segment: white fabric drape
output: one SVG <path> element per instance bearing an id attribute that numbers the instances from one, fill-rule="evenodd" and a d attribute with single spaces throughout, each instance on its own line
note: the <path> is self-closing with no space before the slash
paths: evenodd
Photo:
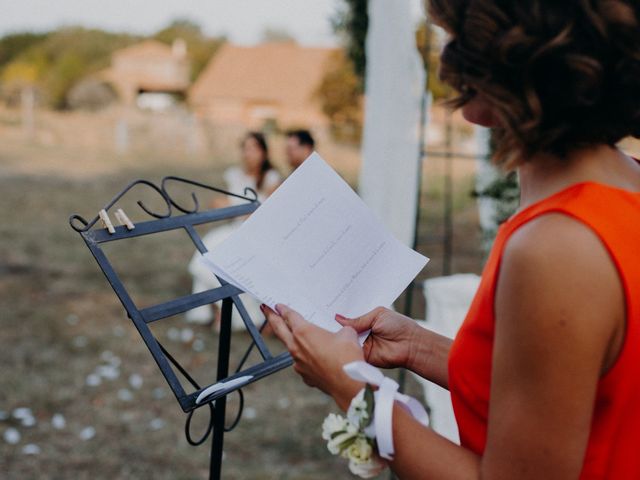
<path id="1" fill-rule="evenodd" d="M 414 235 L 415 213 L 418 188 L 420 105 L 425 86 L 425 73 L 423 64 L 416 47 L 415 31 L 416 27 L 411 0 L 369 0 L 369 25 L 366 43 L 367 66 L 366 73 L 366 100 L 362 155 L 362 165 L 359 181 L 359 192 L 363 199 L 401 241 L 412 247 Z"/>
<path id="2" fill-rule="evenodd" d="M 458 274 L 450 276 L 432 278 L 425 281 L 424 286 L 424 292 L 428 308 L 425 322 L 419 322 L 420 325 L 444 336 L 454 338 L 468 311 L 480 281 L 480 277 L 474 274 Z M 444 389 L 433 383 L 416 375 L 415 377 L 424 389 L 425 398 L 431 408 L 430 417 L 430 426 L 437 432 L 455 443 L 459 443 L 459 436 L 449 391 Z"/>

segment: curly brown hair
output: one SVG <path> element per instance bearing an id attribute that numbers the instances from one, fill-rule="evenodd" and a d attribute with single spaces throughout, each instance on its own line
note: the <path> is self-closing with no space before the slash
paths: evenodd
<path id="1" fill-rule="evenodd" d="M 440 77 L 461 93 L 452 103 L 456 107 L 465 106 L 479 91 L 490 104 L 500 126 L 496 132 L 495 161 L 507 168 L 512 168 L 539 153 L 550 153 L 561 157 L 576 149 L 603 144 L 613 145 L 628 135 L 640 138 L 640 1 L 625 0 L 428 0 L 428 8 L 433 21 L 443 27 L 452 37 L 442 52 Z"/>

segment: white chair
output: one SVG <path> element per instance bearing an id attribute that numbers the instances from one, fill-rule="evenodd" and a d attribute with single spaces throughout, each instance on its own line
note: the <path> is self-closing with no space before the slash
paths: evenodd
<path id="1" fill-rule="evenodd" d="M 425 281 L 423 286 L 427 305 L 426 321 L 418 321 L 420 325 L 442 335 L 453 338 L 456 334 L 465 317 L 479 284 L 480 276 L 473 274 L 458 274 L 449 276 L 432 278 Z M 459 434 L 453 411 L 449 392 L 441 387 L 418 376 L 414 375 L 423 388 L 426 402 L 431 407 L 430 420 L 430 426 L 437 432 L 454 442 L 459 444 Z"/>

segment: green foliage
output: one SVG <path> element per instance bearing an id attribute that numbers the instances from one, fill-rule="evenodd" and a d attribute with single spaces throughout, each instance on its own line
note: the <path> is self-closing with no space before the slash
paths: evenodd
<path id="1" fill-rule="evenodd" d="M 49 106 L 60 109 L 67 107 L 66 98 L 69 89 L 80 79 L 109 65 L 111 53 L 115 50 L 139 41 L 139 37 L 123 34 L 110 33 L 100 30 L 71 27 L 40 35 L 39 41 L 29 37 L 32 41 L 22 40 L 22 49 L 13 48 L 10 62 L 5 63 L 1 76 L 3 83 L 3 94 L 5 98 L 15 94 L 15 89 L 20 87 L 27 79 L 19 77 L 18 72 L 32 72 L 28 80 L 30 84 L 39 87 L 42 97 Z M 15 46 L 19 43 L 13 40 L 11 44 Z"/>
<path id="2" fill-rule="evenodd" d="M 104 82 L 98 78 L 93 78 L 89 77 L 83 79 L 75 84 L 69 91 L 66 97 L 69 108 L 76 110 L 81 109 L 92 111 L 97 111 L 117 101 L 118 95 L 112 86 Z"/>
<path id="3" fill-rule="evenodd" d="M 124 34 L 113 33 L 95 29 L 87 29 L 79 27 L 63 28 L 50 34 L 41 46 L 49 59 L 54 62 L 70 54 L 77 56 L 78 60 L 89 67 L 98 68 L 103 68 L 109 65 L 111 53 L 115 50 L 140 41 L 140 37 Z"/>
<path id="4" fill-rule="evenodd" d="M 47 37 L 48 33 L 36 33 L 26 32 L 24 33 L 17 33 L 8 35 L 4 37 L 0 38 L 0 68 L 4 67 L 21 53 L 33 45 L 41 42 Z"/>
<path id="5" fill-rule="evenodd" d="M 180 39 L 184 40 L 187 46 L 187 54 L 191 64 L 191 79 L 195 80 L 219 48 L 226 40 L 223 36 L 214 38 L 208 37 L 202 32 L 202 28 L 196 23 L 188 19 L 178 19 L 159 31 L 153 36 L 155 39 L 167 44 L 172 44 L 176 39 Z"/>
<path id="6" fill-rule="evenodd" d="M 332 19 L 332 25 L 335 32 L 341 36 L 347 53 L 354 66 L 354 71 L 361 81 L 362 89 L 364 84 L 366 65 L 366 52 L 365 45 L 368 26 L 368 19 L 367 0 L 343 0 L 343 3 Z M 434 26 L 426 22 L 420 22 L 416 32 L 416 45 L 423 59 L 424 64 L 429 70 L 427 89 L 432 93 L 434 99 L 441 99 L 451 97 L 452 89 L 439 80 L 438 74 L 440 59 L 440 51 Z"/>
<path id="7" fill-rule="evenodd" d="M 16 98 L 22 88 L 29 87 L 37 87 L 44 104 L 59 109 L 68 108 L 68 93 L 73 86 L 93 73 L 109 66 L 113 52 L 142 40 L 139 36 L 78 27 L 69 27 L 46 33 L 17 33 L 0 38 L 0 76 L 2 96 L 6 102 Z M 187 50 L 192 66 L 191 76 L 193 80 L 200 73 L 212 56 L 224 41 L 224 38 L 210 38 L 204 35 L 199 25 L 188 20 L 175 21 L 155 34 L 154 38 L 169 44 L 179 37 L 187 43 Z"/>
<path id="8" fill-rule="evenodd" d="M 453 89 L 439 79 L 440 55 L 440 48 L 435 29 L 432 24 L 425 22 L 421 22 L 416 32 L 416 42 L 418 50 L 422 58 L 425 68 L 428 72 L 426 88 L 432 95 L 435 100 L 439 100 L 449 98 L 453 95 Z"/>
<path id="9" fill-rule="evenodd" d="M 337 140 L 351 142 L 358 142 L 361 137 L 363 120 L 362 115 L 362 100 L 360 79 L 357 75 L 352 61 L 342 52 L 338 50 L 328 63 L 328 68 L 316 92 L 316 96 L 320 101 L 324 113 L 330 121 L 332 133 Z"/>
<path id="10" fill-rule="evenodd" d="M 200 37 L 203 35 L 201 26 L 198 23 L 187 18 L 179 18 L 172 21 L 168 26 L 163 28 L 154 35 L 156 39 L 171 43 L 176 37 L 182 35 L 183 37 Z"/>
<path id="11" fill-rule="evenodd" d="M 479 191 L 474 191 L 472 196 L 487 198 L 494 200 L 496 208 L 496 215 L 494 219 L 497 225 L 504 223 L 507 219 L 515 213 L 519 205 L 520 193 L 520 186 L 516 172 L 512 171 L 497 178 L 483 189 Z M 495 150 L 496 138 L 496 131 L 491 129 L 490 140 L 490 158 Z M 489 232 L 490 234 L 495 235 L 495 232 Z"/>
<path id="12" fill-rule="evenodd" d="M 286 30 L 281 28 L 268 27 L 263 30 L 262 36 L 262 40 L 265 42 L 296 42 L 295 37 L 291 33 Z"/>
<path id="13" fill-rule="evenodd" d="M 82 78 L 85 72 L 89 69 L 84 58 L 74 51 L 67 51 L 58 57 L 51 67 L 47 72 L 46 79 L 48 94 L 53 107 L 58 108 L 66 108 L 66 93 L 72 87 L 74 83 Z"/>
<path id="14" fill-rule="evenodd" d="M 515 213 L 518 205 L 520 194 L 519 185 L 516 173 L 512 172 L 504 176 L 499 177 L 488 185 L 483 190 L 473 192 L 474 196 L 479 197 L 489 198 L 496 201 L 496 216 L 495 220 L 498 225 L 504 222 Z"/>
<path id="15" fill-rule="evenodd" d="M 336 55 L 332 60 L 318 89 L 316 94 L 322 105 L 323 111 L 330 121 L 332 135 L 337 141 L 359 142 L 361 138 L 363 121 L 362 114 L 362 95 L 364 91 L 364 84 L 366 65 L 365 43 L 368 27 L 368 15 L 367 0 L 344 0 L 331 19 L 332 26 L 335 33 L 341 37 L 345 50 Z"/>
<path id="16" fill-rule="evenodd" d="M 368 13 L 367 0 L 343 0 L 343 4 L 337 11 L 331 20 L 332 26 L 335 32 L 341 36 L 347 53 L 353 65 L 354 70 L 361 82 L 361 90 L 364 86 L 364 82 L 366 66 L 366 53 L 365 44 L 368 27 Z"/>

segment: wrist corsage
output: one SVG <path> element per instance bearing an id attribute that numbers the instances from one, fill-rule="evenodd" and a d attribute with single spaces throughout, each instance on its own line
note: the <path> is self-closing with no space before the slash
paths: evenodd
<path id="1" fill-rule="evenodd" d="M 428 425 L 428 416 L 424 408 L 416 399 L 398 392 L 398 384 L 393 380 L 386 377 L 376 368 L 362 361 L 348 363 L 343 368 L 351 378 L 366 383 L 366 387 L 359 392 L 352 400 L 345 417 L 334 414 L 327 416 L 322 425 L 322 438 L 328 442 L 327 447 L 332 454 L 341 456 L 349 460 L 349 468 L 352 473 L 363 478 L 370 478 L 379 474 L 386 466 L 386 460 L 392 460 L 394 452 L 392 428 L 392 415 L 394 402 L 398 401 L 420 424 Z M 375 392 L 373 386 L 378 387 Z"/>
<path id="2" fill-rule="evenodd" d="M 349 460 L 349 470 L 355 475 L 365 478 L 371 478 L 377 475 L 386 467 L 386 463 L 377 455 L 376 450 L 375 434 L 372 430 L 374 406 L 374 393 L 370 385 L 366 385 L 352 400 L 347 412 L 347 418 L 331 413 L 325 419 L 322 426 L 322 438 L 328 442 L 327 446 L 332 455 L 339 455 Z"/>

